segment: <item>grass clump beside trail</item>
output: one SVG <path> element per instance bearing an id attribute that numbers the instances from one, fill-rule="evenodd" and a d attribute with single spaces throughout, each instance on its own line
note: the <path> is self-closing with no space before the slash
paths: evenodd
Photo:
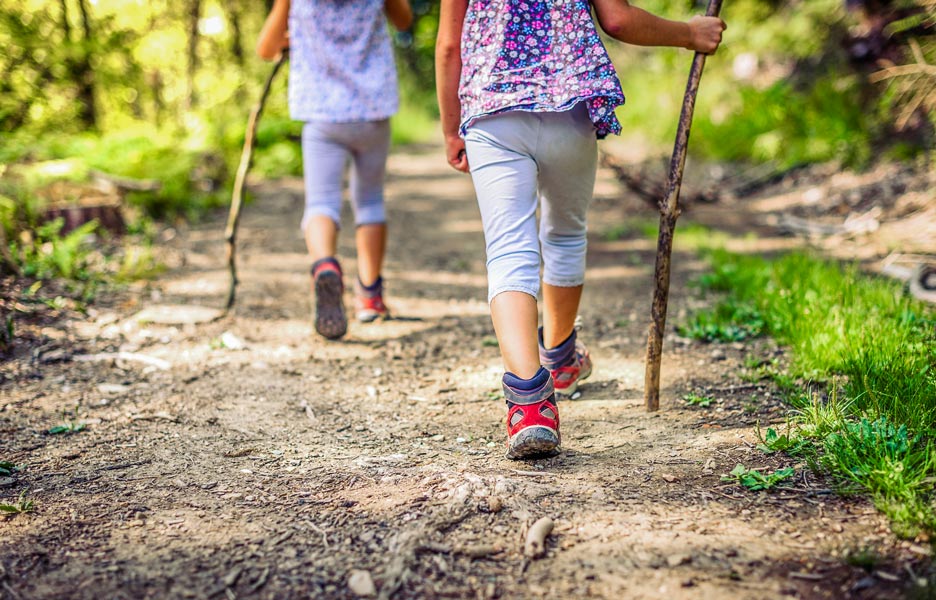
<path id="1" fill-rule="evenodd" d="M 773 261 L 719 251 L 710 253 L 713 270 L 698 280 L 702 289 L 723 294 L 714 308 L 692 316 L 679 330 L 685 335 L 712 341 L 731 341 L 767 334 L 792 350 L 788 376 L 801 382 L 788 397 L 798 412 L 791 430 L 781 435 L 771 428 L 762 436 L 765 450 L 805 455 L 815 467 L 833 475 L 843 491 L 868 493 L 877 507 L 890 517 L 895 532 L 903 536 L 931 535 L 936 529 L 934 498 L 936 470 L 936 311 L 905 295 L 897 284 L 863 275 L 856 266 L 842 266 L 803 254 L 791 254 Z"/>

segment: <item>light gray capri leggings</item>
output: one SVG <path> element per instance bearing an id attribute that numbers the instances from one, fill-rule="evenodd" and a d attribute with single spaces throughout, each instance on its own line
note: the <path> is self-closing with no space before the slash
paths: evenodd
<path id="1" fill-rule="evenodd" d="M 541 252 L 543 265 L 543 282 L 560 287 L 574 287 L 584 283 L 586 255 L 586 213 L 594 190 L 597 162 L 597 143 L 595 129 L 583 104 L 578 104 L 570 111 L 541 113 L 513 111 L 482 118 L 471 125 L 465 135 L 467 156 L 478 199 L 486 243 L 488 279 L 488 302 L 504 291 L 520 291 L 536 297 L 539 291 Z M 541 205 L 540 225 L 537 233 L 536 210 Z"/>
<path id="2" fill-rule="evenodd" d="M 352 164 L 350 178 L 350 193 L 356 225 L 385 223 L 383 188 L 387 157 L 390 143 L 390 126 L 388 118 L 383 120 L 342 123 L 306 122 L 302 132 L 303 165 L 305 186 L 305 208 L 301 226 L 303 230 L 312 216 L 328 216 L 340 227 L 340 219 L 345 167 L 350 157 Z"/>

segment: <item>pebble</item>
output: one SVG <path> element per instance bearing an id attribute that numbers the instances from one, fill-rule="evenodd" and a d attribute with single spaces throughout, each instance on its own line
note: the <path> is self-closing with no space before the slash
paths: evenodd
<path id="1" fill-rule="evenodd" d="M 353 593 L 360 597 L 371 597 L 376 596 L 377 592 L 376 587 L 369 572 L 365 570 L 352 570 L 348 579 L 348 587 Z"/>
<path id="2" fill-rule="evenodd" d="M 129 391 L 130 387 L 126 385 L 109 383 L 102 383 L 97 386 L 98 391 L 103 394 L 123 394 Z"/>
<path id="3" fill-rule="evenodd" d="M 445 440 L 445 436 L 442 434 L 435 434 L 430 438 L 432 441 L 441 442 Z"/>
<path id="4" fill-rule="evenodd" d="M 220 337 L 220 341 L 223 346 L 224 347 L 231 350 L 242 350 L 246 348 L 246 343 L 230 331 L 225 331 Z"/>
<path id="5" fill-rule="evenodd" d="M 692 561 L 692 557 L 687 554 L 675 554 L 667 557 L 666 562 L 669 567 L 674 568 L 684 564 L 688 564 Z"/>

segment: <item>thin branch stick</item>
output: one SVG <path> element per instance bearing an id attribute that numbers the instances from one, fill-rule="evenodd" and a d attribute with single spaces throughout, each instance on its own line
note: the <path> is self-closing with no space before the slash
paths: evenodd
<path id="1" fill-rule="evenodd" d="M 288 50 L 284 50 L 275 63 L 266 81 L 259 100 L 252 109 L 247 122 L 245 140 L 240 161 L 236 175 L 229 215 L 225 231 L 225 237 L 227 245 L 227 259 L 230 277 L 230 282 L 225 311 L 229 311 L 234 306 L 236 286 L 238 282 L 235 263 L 236 251 L 236 233 L 244 198 L 244 188 L 247 174 L 252 162 L 253 150 L 259 119 L 275 77 L 288 58 Z"/>
<path id="2" fill-rule="evenodd" d="M 651 310 L 652 321 L 649 328 L 646 361 L 645 386 L 645 402 L 647 411 L 656 411 L 659 407 L 659 387 L 663 337 L 665 326 L 670 279 L 670 268 L 673 238 L 676 221 L 679 215 L 678 200 L 685 162 L 690 128 L 697 94 L 706 56 L 697 52 L 693 60 L 685 93 L 671 162 L 666 196 L 660 206 L 660 220 L 654 279 L 655 286 Z M 722 0 L 709 0 L 707 16 L 718 16 Z"/>
<path id="3" fill-rule="evenodd" d="M 554 523 L 552 519 L 548 517 L 542 517 L 531 526 L 526 537 L 524 549 L 524 555 L 528 558 L 538 558 L 544 555 L 546 551 L 546 539 L 552 531 L 554 527 Z"/>

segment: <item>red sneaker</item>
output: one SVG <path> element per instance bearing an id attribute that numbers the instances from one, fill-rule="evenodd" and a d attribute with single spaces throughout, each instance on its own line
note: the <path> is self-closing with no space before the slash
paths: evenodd
<path id="1" fill-rule="evenodd" d="M 541 363 L 549 370 L 554 379 L 555 393 L 562 398 L 569 398 L 577 391 L 579 383 L 591 376 L 593 365 L 588 350 L 582 342 L 577 339 L 577 331 L 574 330 L 570 338 L 555 349 L 545 349 L 542 340 L 542 331 L 540 328 L 540 342 L 539 351 Z"/>
<path id="2" fill-rule="evenodd" d="M 507 426 L 508 436 L 506 458 L 511 459 L 531 459 L 552 456 L 558 452 L 561 441 L 559 429 L 559 415 L 554 393 L 554 387 L 552 377 L 548 375 L 545 383 L 536 390 L 528 391 L 518 389 L 508 384 L 506 374 L 503 388 L 508 405 Z"/>
<path id="3" fill-rule="evenodd" d="M 347 320 L 344 307 L 342 273 L 339 263 L 332 258 L 318 260 L 312 267 L 313 285 L 315 300 L 315 329 L 322 336 L 329 339 L 336 339 L 341 337 L 347 332 Z"/>
<path id="4" fill-rule="evenodd" d="M 379 318 L 386 319 L 390 317 L 390 313 L 383 301 L 383 282 L 382 277 L 378 277 L 377 281 L 370 288 L 366 288 L 359 280 L 356 283 L 355 308 L 357 321 L 366 323 L 371 322 Z"/>

